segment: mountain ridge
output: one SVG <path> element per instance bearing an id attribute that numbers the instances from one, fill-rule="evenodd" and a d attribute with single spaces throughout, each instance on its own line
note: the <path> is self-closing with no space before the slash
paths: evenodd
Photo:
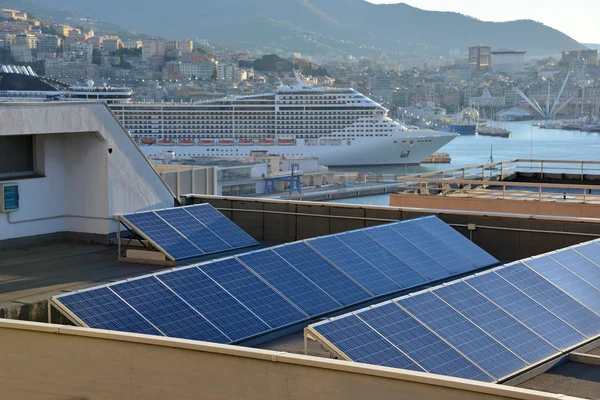
<path id="1" fill-rule="evenodd" d="M 585 47 L 560 31 L 531 20 L 503 22 L 486 22 L 454 12 L 425 11 L 404 3 L 388 4 L 375 4 L 360 0 L 235 0 L 221 0 L 214 2 L 187 0 L 173 0 L 166 2 L 155 0 L 106 0 L 99 2 L 92 0 L 34 0 L 41 6 L 70 10 L 137 31 L 168 38 L 205 39 L 218 44 L 234 47 L 278 48 L 284 51 L 298 51 L 324 53 L 333 50 L 358 55 L 386 52 L 420 53 L 430 55 L 446 55 L 449 49 L 463 48 L 480 43 L 494 47 L 526 50 L 529 55 L 553 55 L 567 49 L 581 49 Z"/>

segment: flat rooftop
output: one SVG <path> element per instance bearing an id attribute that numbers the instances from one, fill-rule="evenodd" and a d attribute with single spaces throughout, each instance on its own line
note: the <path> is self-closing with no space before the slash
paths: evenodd
<path id="1" fill-rule="evenodd" d="M 593 365 L 569 361 L 531 379 L 517 386 L 523 388 L 584 398 L 589 399 L 600 399 L 600 366 Z"/>
<path id="2" fill-rule="evenodd" d="M 65 291 L 70 291 L 108 283 L 115 280 L 120 280 L 153 272 L 164 268 L 156 266 L 124 263 L 117 263 L 117 247 L 108 245 L 65 242 L 57 242 L 4 250 L 0 250 L 0 309 L 46 300 Z"/>

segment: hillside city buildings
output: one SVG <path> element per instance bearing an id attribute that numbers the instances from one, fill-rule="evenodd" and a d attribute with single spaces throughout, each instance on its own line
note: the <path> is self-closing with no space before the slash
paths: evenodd
<path id="1" fill-rule="evenodd" d="M 366 94 L 389 109 L 392 117 L 398 117 L 397 109 L 430 102 L 445 109 L 451 115 L 466 107 L 484 108 L 489 114 L 504 108 L 518 107 L 534 111 L 514 89 L 518 88 L 542 106 L 547 102 L 549 91 L 552 99 L 558 95 L 565 77 L 570 74 L 561 97 L 572 101 L 561 112 L 566 115 L 581 115 L 600 102 L 600 76 L 597 50 L 564 50 L 562 54 L 542 59 L 530 58 L 526 52 L 518 49 L 497 49 L 481 44 L 462 49 L 450 49 L 446 57 L 430 57 L 407 53 L 400 61 L 385 54 L 372 58 L 356 57 L 331 51 L 320 54 L 286 53 L 270 64 L 253 62 L 266 54 L 251 50 L 217 49 L 208 42 L 141 37 L 120 37 L 81 26 L 78 22 L 71 25 L 37 20 L 21 10 L 2 9 L 0 13 L 0 51 L 3 58 L 0 64 L 30 65 L 39 74 L 71 84 L 82 84 L 91 79 L 97 84 L 131 86 L 134 90 L 134 100 L 153 101 L 194 101 L 234 95 L 271 92 L 281 84 L 294 82 L 293 67 L 304 71 L 304 76 L 309 84 L 338 87 L 351 87 Z M 323 69 L 317 74 L 317 66 Z"/>

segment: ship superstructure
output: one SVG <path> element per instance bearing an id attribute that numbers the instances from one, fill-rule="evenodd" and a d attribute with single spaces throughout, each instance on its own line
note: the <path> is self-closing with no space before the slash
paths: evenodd
<path id="1" fill-rule="evenodd" d="M 45 93 L 42 99 L 87 100 L 102 100 L 107 102 L 114 115 L 124 126 L 146 155 L 158 155 L 165 150 L 171 150 L 178 156 L 246 157 L 254 150 L 266 150 L 271 153 L 291 157 L 317 157 L 321 165 L 336 166 L 417 164 L 455 138 L 456 134 L 429 130 L 411 129 L 388 118 L 387 109 L 353 89 L 324 88 L 314 87 L 301 82 L 293 86 L 280 85 L 273 93 L 233 97 L 193 103 L 157 103 L 131 102 L 131 90 L 124 88 L 95 87 L 90 81 L 87 86 L 58 88 L 54 95 Z"/>

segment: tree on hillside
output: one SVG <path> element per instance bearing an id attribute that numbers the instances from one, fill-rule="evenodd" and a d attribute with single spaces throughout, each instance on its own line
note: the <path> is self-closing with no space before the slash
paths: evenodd
<path id="1" fill-rule="evenodd" d="M 290 71 L 293 69 L 293 65 L 289 61 L 282 58 L 274 54 L 266 55 L 254 61 L 252 65 L 255 70 L 268 72 L 285 71 Z"/>

